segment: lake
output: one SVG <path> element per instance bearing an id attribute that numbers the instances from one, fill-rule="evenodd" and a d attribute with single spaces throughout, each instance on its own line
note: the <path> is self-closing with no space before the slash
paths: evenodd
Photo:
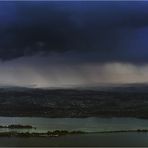
<path id="1" fill-rule="evenodd" d="M 37 147 L 38 146 L 42 147 L 47 146 L 67 146 L 71 147 L 82 146 L 86 147 L 87 146 L 93 147 L 94 146 L 113 146 L 111 147 L 119 146 L 117 147 L 125 146 L 129 146 L 127 147 L 134 146 L 132 147 L 140 146 L 138 147 L 144 146 L 148 146 L 148 133 L 132 133 L 128 132 L 130 133 L 118 133 L 92 134 L 74 135 L 70 135 L 58 137 L 44 137 L 46 138 L 40 137 L 21 138 L 15 137 L 9 138 L 5 137 L 1 137 L 0 140 L 0 146 L 6 147 L 10 146 L 13 147 L 18 147 L 22 146 L 23 147 L 28 146 L 32 147 L 31 146 Z"/>
<path id="2" fill-rule="evenodd" d="M 35 129 L 28 129 L 31 133 L 32 131 L 41 132 L 46 132 L 50 130 L 58 130 L 56 129 L 63 130 L 80 130 L 88 132 L 98 132 L 102 131 L 121 130 L 125 130 L 144 129 L 148 129 L 148 120 L 144 119 L 128 118 L 98 118 L 94 117 L 90 118 L 49 118 L 31 117 L 0 117 L 0 125 L 20 124 L 27 125 L 31 125 L 37 128 Z M 10 131 L 13 129 L 0 129 L 0 131 L 4 131 L 5 130 Z M 17 131 L 21 131 L 23 129 L 16 129 Z"/>
<path id="3" fill-rule="evenodd" d="M 91 132 L 88 134 L 76 135 L 70 135 L 59 137 L 49 137 L 43 138 L 39 137 L 25 138 L 11 137 L 13 138 L 1 137 L 0 140 L 0 146 L 148 146 L 148 133 L 140 133 L 136 132 L 132 133 L 133 132 L 123 133 L 91 133 L 92 132 L 109 131 L 125 130 L 148 129 L 148 120 L 144 119 L 128 118 L 77 118 L 51 118 L 29 117 L 0 117 L 0 125 L 20 124 L 25 125 L 31 125 L 37 128 L 35 129 L 0 129 L 0 132 L 7 131 L 11 131 L 24 132 L 28 131 L 29 132 L 46 132 L 50 130 L 51 131 L 59 129 L 60 130 L 79 130 L 89 132 Z"/>

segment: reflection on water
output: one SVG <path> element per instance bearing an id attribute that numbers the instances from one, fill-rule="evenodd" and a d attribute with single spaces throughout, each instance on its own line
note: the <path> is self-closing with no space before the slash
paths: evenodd
<path id="1" fill-rule="evenodd" d="M 148 129 L 148 120 L 132 118 L 47 118 L 27 117 L 0 117 L 0 125 L 20 124 L 25 125 L 31 125 L 37 129 L 0 129 L 0 132 L 5 131 L 12 131 L 14 130 L 18 132 L 46 132 L 50 130 L 54 130 L 59 129 L 64 130 L 80 130 L 88 132 L 95 132 L 111 130 L 121 130 L 144 129 Z M 58 137 L 35 137 L 25 138 L 13 137 L 9 138 L 5 137 L 0 137 L 0 146 L 35 146 L 148 146 L 148 133 L 141 133 L 135 132 L 133 133 L 130 132 L 126 133 L 101 133 L 95 134 L 95 133 L 75 135 L 70 135 Z"/>
<path id="2" fill-rule="evenodd" d="M 32 146 L 36 147 L 38 146 L 42 147 L 47 146 L 69 146 L 67 147 L 77 146 L 82 147 L 82 146 L 86 147 L 87 146 L 91 147 L 96 146 L 110 146 L 114 147 L 116 146 L 120 147 L 122 146 L 126 146 L 130 147 L 131 146 L 136 147 L 136 146 L 140 147 L 144 146 L 148 146 L 148 134 L 146 133 L 110 133 L 106 134 L 106 133 L 104 134 L 92 134 L 74 135 L 70 135 L 58 137 L 43 137 L 38 137 L 22 138 L 14 137 L 10 138 L 2 137 L 0 139 L 0 146 L 7 147 L 9 146 L 13 147 L 27 146 L 32 147 Z"/>
<path id="3" fill-rule="evenodd" d="M 48 118 L 30 117 L 0 117 L 0 125 L 20 124 L 25 125 L 31 125 L 34 127 L 36 127 L 36 129 L 17 129 L 18 133 L 19 131 L 23 131 L 34 132 L 32 131 L 39 132 L 46 132 L 50 130 L 54 130 L 58 129 L 63 130 L 80 130 L 88 132 L 95 132 L 111 130 L 121 130 L 148 129 L 148 120 L 132 118 L 88 118 Z M 10 131 L 15 130 L 16 132 L 16 129 L 0 129 L 0 133 L 2 131 Z"/>

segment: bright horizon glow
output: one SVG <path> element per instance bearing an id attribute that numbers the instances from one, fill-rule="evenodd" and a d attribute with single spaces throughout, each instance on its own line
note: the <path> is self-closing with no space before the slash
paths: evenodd
<path id="1" fill-rule="evenodd" d="M 25 58 L 21 58 L 6 62 L 0 62 L 0 85 L 26 86 L 31 87 L 58 87 L 89 86 L 93 85 L 116 84 L 139 83 L 148 83 L 148 65 L 136 65 L 128 63 L 120 63 L 116 62 L 108 63 L 91 63 L 83 64 L 85 63 L 80 64 L 62 63 L 60 61 L 56 63 L 49 64 L 51 59 L 50 56 L 43 57 L 41 56 L 33 56 Z M 38 61 L 42 61 L 42 62 L 38 62 Z M 47 61 L 48 64 L 46 64 Z"/>

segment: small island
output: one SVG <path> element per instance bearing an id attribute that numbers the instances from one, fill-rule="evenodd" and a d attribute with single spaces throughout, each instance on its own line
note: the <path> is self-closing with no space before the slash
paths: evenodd
<path id="1" fill-rule="evenodd" d="M 0 128 L 4 128 L 15 129 L 34 129 L 32 128 L 36 129 L 36 128 L 30 125 L 26 125 L 14 124 L 10 124 L 12 125 L 8 125 L 6 126 L 0 125 Z"/>

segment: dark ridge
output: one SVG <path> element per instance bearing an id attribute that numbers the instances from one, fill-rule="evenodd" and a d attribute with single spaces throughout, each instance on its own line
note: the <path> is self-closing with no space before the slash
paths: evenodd
<path id="1" fill-rule="evenodd" d="M 115 88 L 113 90 L 91 90 L 69 89 L 57 89 L 55 90 L 34 88 L 34 89 L 29 88 L 25 89 L 6 89 L 0 88 L 0 116 L 22 116 L 51 117 L 55 118 L 56 117 L 129 117 L 144 118 L 148 118 L 148 91 L 126 91 Z"/>

